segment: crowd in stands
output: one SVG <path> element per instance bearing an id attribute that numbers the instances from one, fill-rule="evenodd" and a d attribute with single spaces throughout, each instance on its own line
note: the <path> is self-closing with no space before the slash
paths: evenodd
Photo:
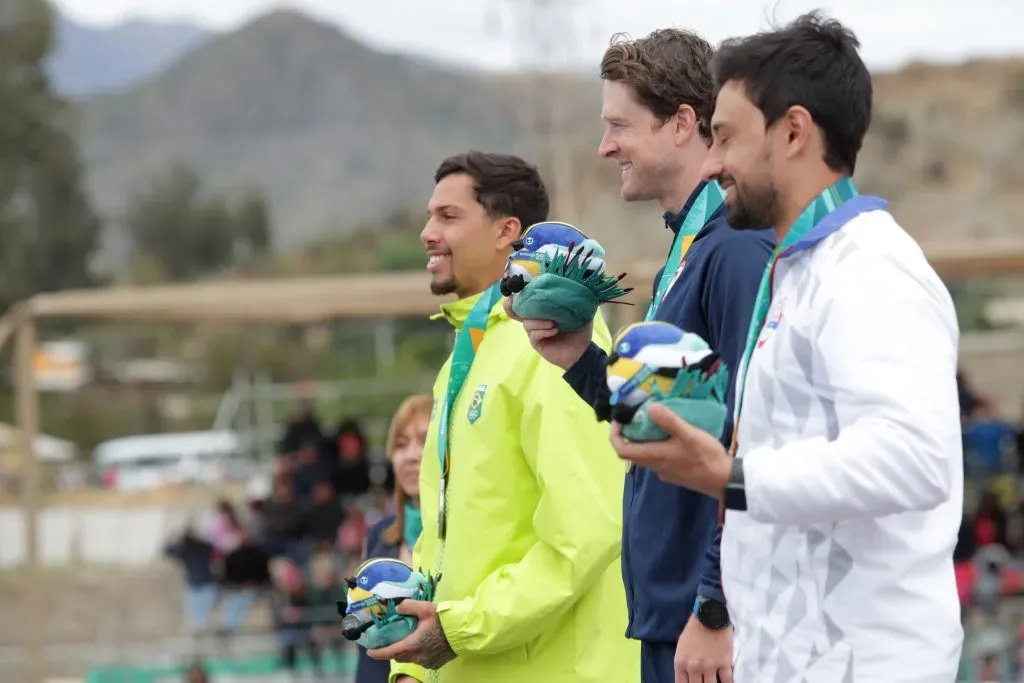
<path id="1" fill-rule="evenodd" d="M 336 603 L 345 597 L 344 579 L 364 557 L 364 543 L 370 526 L 393 512 L 395 477 L 389 462 L 371 456 L 366 437 L 358 424 L 347 419 L 332 433 L 324 433 L 312 408 L 305 405 L 287 426 L 275 458 L 269 492 L 251 496 L 244 510 L 222 500 L 205 522 L 194 521 L 167 546 L 166 554 L 181 564 L 185 577 L 184 611 L 191 632 L 197 636 L 214 633 L 226 640 L 239 631 L 253 606 L 263 599 L 269 607 L 284 669 L 294 669 L 303 655 L 317 673 L 323 673 L 324 652 L 340 650 L 343 643 Z"/>
<path id="2" fill-rule="evenodd" d="M 1024 625 L 1019 614 L 1005 608 L 1008 602 L 1024 596 L 1024 492 L 1020 485 L 1024 475 L 1024 421 L 1017 425 L 1001 414 L 995 401 L 978 393 L 964 375 L 958 377 L 964 444 L 965 510 L 954 558 L 964 620 L 968 638 L 965 646 L 964 667 L 958 680 L 984 682 L 1024 682 Z"/>

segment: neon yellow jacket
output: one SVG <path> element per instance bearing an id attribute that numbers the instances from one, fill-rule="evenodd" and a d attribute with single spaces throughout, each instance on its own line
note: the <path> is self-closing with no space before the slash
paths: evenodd
<path id="1" fill-rule="evenodd" d="M 434 673 L 413 665 L 392 663 L 391 682 L 404 673 L 422 681 L 450 683 L 634 683 L 639 680 L 639 644 L 624 638 L 627 615 L 620 569 L 621 499 L 625 468 L 610 446 L 608 425 L 596 421 L 592 408 L 579 398 L 563 379 L 561 371 L 534 352 L 521 325 L 507 318 L 500 302 L 491 311 L 487 329 L 470 372 L 451 411 L 449 484 L 447 492 L 448 522 L 437 600 L 440 621 L 457 658 Z M 423 453 L 420 481 L 423 532 L 414 550 L 414 565 L 436 573 L 440 547 L 437 525 L 440 476 L 436 422 L 447 386 L 450 357 L 434 384 L 435 408 Z M 442 315 L 459 328 L 478 296 L 443 305 Z M 595 341 L 606 349 L 610 344 L 609 330 L 600 315 L 595 324 Z"/>

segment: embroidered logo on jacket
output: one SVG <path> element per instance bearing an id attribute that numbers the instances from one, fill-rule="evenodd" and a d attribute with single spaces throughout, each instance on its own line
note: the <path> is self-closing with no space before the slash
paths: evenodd
<path id="1" fill-rule="evenodd" d="M 484 399 L 487 388 L 487 384 L 482 384 L 477 387 L 472 396 L 469 407 L 467 411 L 467 419 L 470 424 L 476 423 L 481 417 Z"/>
<path id="2" fill-rule="evenodd" d="M 769 338 L 778 328 L 784 316 L 782 310 L 785 299 L 778 301 L 778 310 L 774 314 L 770 314 L 768 319 L 763 327 L 757 343 L 757 348 L 761 348 L 767 342 Z"/>

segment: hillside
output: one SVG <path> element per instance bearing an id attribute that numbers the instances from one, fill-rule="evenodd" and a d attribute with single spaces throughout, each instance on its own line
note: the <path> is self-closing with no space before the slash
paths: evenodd
<path id="1" fill-rule="evenodd" d="M 1024 226 L 1024 59 L 993 61 L 976 61 L 948 68 L 917 63 L 900 72 L 878 76 L 875 80 L 876 105 L 873 124 L 862 153 L 857 175 L 864 187 L 885 193 L 897 214 L 920 240 L 982 238 L 1021 233 Z"/>
<path id="2" fill-rule="evenodd" d="M 329 26 L 290 12 L 279 12 L 260 18 L 235 33 L 202 45 L 153 81 L 125 93 L 95 99 L 84 109 L 82 140 L 92 188 L 103 210 L 116 210 L 144 177 L 177 157 L 189 161 L 221 188 L 256 183 L 268 188 L 281 231 L 278 245 L 294 244 L 313 235 L 384 215 L 424 201 L 434 167 L 443 156 L 472 147 L 523 151 L 526 141 L 522 104 L 529 91 L 518 79 L 451 71 L 410 58 L 374 52 Z"/>
<path id="3" fill-rule="evenodd" d="M 48 71 L 58 92 L 67 97 L 76 99 L 130 87 L 155 75 L 169 64 L 206 39 L 210 34 L 199 26 L 183 23 L 159 23 L 144 21 L 131 21 L 110 27 L 94 27 L 80 24 L 64 16 L 56 14 L 56 47 L 48 62 Z"/>
<path id="4" fill-rule="evenodd" d="M 115 213 L 147 175 L 180 158 L 196 166 L 220 189 L 258 183 L 268 189 L 278 226 L 277 244 L 287 248 L 326 234 L 336 234 L 422 204 L 429 193 L 431 173 L 442 156 L 471 148 L 519 152 L 536 159 L 552 148 L 533 131 L 534 101 L 560 107 L 554 137 L 565 150 L 562 175 L 573 179 L 574 191 L 560 194 L 565 207 L 558 216 L 578 221 L 592 233 L 632 256 L 662 249 L 665 235 L 648 227 L 660 220 L 652 206 L 624 206 L 617 198 L 618 170 L 597 158 L 599 89 L 596 83 L 568 75 L 540 88 L 525 77 L 485 75 L 373 51 L 332 27 L 286 11 L 260 18 L 232 34 L 207 41 L 150 82 L 120 94 L 94 98 L 83 111 L 82 136 L 90 183 L 102 209 Z M 1017 231 L 1024 205 L 1024 60 L 976 62 L 954 67 L 920 65 L 876 77 L 876 116 L 856 173 L 865 190 L 884 192 L 903 221 L 922 240 Z"/>

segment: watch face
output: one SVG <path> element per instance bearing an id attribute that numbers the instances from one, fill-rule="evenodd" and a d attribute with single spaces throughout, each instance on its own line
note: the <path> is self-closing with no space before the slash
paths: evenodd
<path id="1" fill-rule="evenodd" d="M 700 606 L 697 616 L 700 622 L 707 628 L 714 630 L 723 628 L 729 624 L 728 613 L 725 605 L 715 600 L 706 600 Z"/>

